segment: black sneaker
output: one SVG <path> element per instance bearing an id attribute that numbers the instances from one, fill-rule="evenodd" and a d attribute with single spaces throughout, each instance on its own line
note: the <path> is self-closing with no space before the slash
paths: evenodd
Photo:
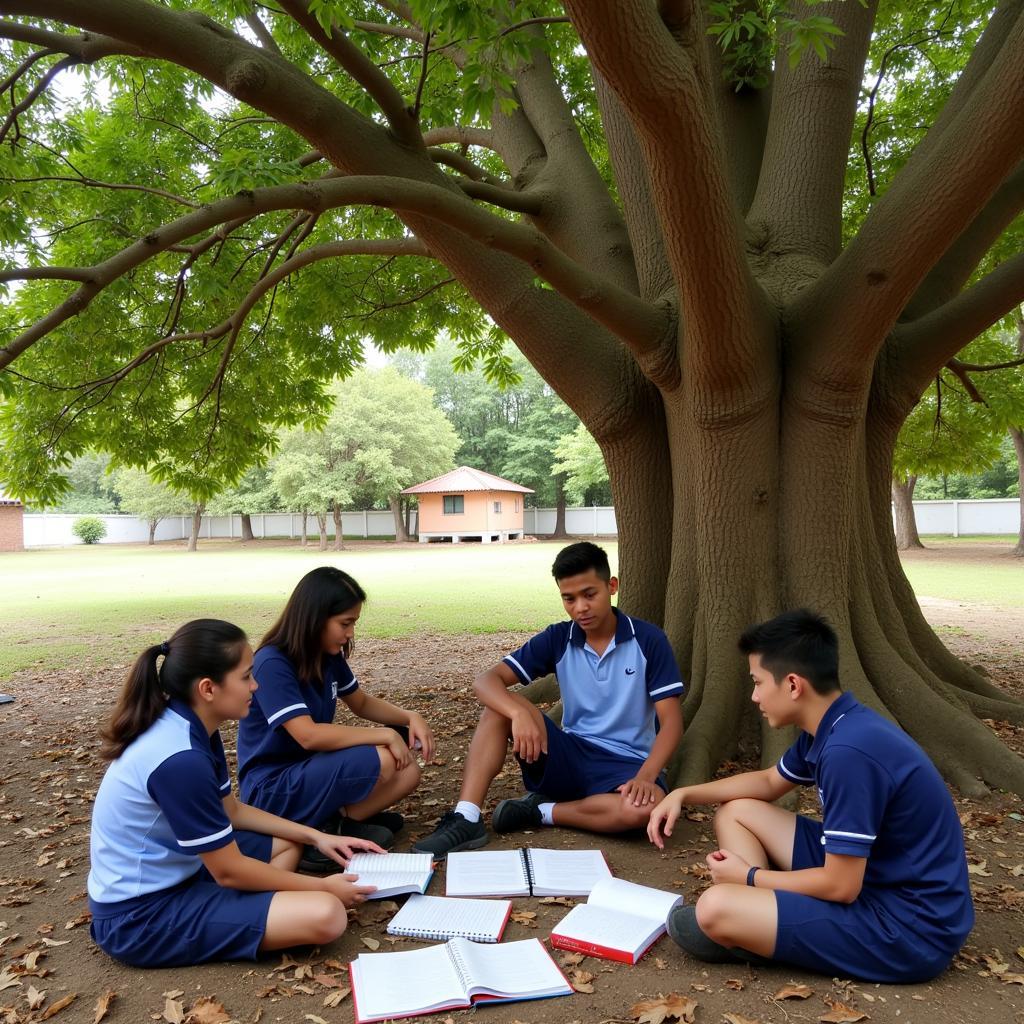
<path id="1" fill-rule="evenodd" d="M 404 828 L 404 818 L 400 813 L 391 811 L 381 811 L 369 817 L 364 823 L 367 824 L 382 827 L 397 835 Z M 343 829 L 339 834 L 345 834 Z"/>
<path id="2" fill-rule="evenodd" d="M 704 933 L 697 922 L 695 907 L 686 905 L 674 908 L 667 921 L 667 931 L 671 938 L 686 952 L 697 959 L 712 963 L 746 963 L 752 966 L 766 966 L 773 962 L 769 959 L 738 947 L 729 948 L 713 940 Z"/>
<path id="3" fill-rule="evenodd" d="M 503 800 L 497 805 L 492 815 L 492 828 L 497 833 L 505 833 L 541 827 L 542 821 L 539 804 L 552 801 L 540 794 L 530 793 L 522 797 Z"/>
<path id="4" fill-rule="evenodd" d="M 322 876 L 345 872 L 347 868 L 321 852 L 315 846 L 305 846 L 297 868 L 298 872 L 315 875 Z"/>
<path id="5" fill-rule="evenodd" d="M 385 849 L 391 848 L 395 841 L 394 833 L 388 828 L 376 823 L 371 819 L 364 821 L 359 821 L 343 816 L 333 832 L 339 836 L 356 838 L 370 841 Z"/>
<path id="6" fill-rule="evenodd" d="M 428 853 L 438 860 L 443 860 L 450 852 L 477 849 L 490 842 L 482 818 L 476 822 L 470 822 L 459 812 L 451 811 L 442 816 L 434 832 L 418 840 L 412 847 L 413 852 Z"/>

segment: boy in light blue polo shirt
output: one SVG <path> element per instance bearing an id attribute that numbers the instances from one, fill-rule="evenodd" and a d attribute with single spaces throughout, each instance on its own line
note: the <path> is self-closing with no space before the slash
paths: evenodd
<path id="1" fill-rule="evenodd" d="M 474 689 L 484 708 L 471 741 L 458 805 L 441 819 L 435 831 L 414 844 L 414 850 L 442 858 L 452 851 L 478 848 L 489 841 L 480 810 L 491 782 L 502 768 L 510 740 L 529 795 L 498 803 L 491 824 L 497 833 L 555 824 L 598 832 L 616 832 L 645 826 L 651 808 L 667 790 L 661 772 L 682 736 L 681 696 L 684 684 L 665 633 L 650 624 L 619 612 L 610 602 L 618 587 L 603 549 L 584 541 L 561 550 L 552 568 L 569 621 L 551 625 L 475 680 Z M 557 677 L 564 706 L 561 728 L 510 687 L 528 684 L 551 673 Z"/>
<path id="2" fill-rule="evenodd" d="M 833 975 L 894 984 L 929 980 L 945 969 L 963 944 L 974 923 L 962 829 L 950 793 L 924 751 L 898 727 L 839 689 L 837 635 L 821 617 L 800 609 L 746 631 L 739 646 L 748 657 L 755 705 L 771 727 L 797 725 L 803 731 L 774 767 L 674 791 L 652 811 L 648 835 L 660 849 L 685 805 L 722 803 L 714 823 L 719 849 L 706 858 L 714 884 L 692 907 L 677 908 L 669 918 L 668 933 L 691 955 L 710 961 L 750 960 L 749 953 Z M 789 812 L 772 803 L 797 785 L 815 785 L 822 809 L 821 822 Z"/>

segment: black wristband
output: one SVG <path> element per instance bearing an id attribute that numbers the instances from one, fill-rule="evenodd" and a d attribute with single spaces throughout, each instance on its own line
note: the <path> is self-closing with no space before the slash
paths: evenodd
<path id="1" fill-rule="evenodd" d="M 758 866 L 751 866 L 747 874 L 746 881 L 747 886 L 754 887 L 755 885 L 755 874 L 761 868 Z"/>

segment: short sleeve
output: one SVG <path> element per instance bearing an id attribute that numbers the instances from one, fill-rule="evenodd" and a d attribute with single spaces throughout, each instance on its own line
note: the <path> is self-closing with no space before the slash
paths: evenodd
<path id="1" fill-rule="evenodd" d="M 334 680 L 337 685 L 336 696 L 348 696 L 359 688 L 359 684 L 351 669 L 347 660 L 342 654 L 331 659 L 330 665 Z"/>
<path id="2" fill-rule="evenodd" d="M 503 662 L 511 667 L 521 682 L 525 684 L 554 672 L 557 664 L 564 652 L 568 641 L 568 624 L 553 624 L 532 638 L 520 648 L 503 658 Z"/>
<path id="3" fill-rule="evenodd" d="M 231 779 L 222 740 L 219 731 L 215 731 L 211 738 L 211 748 L 214 758 L 216 776 L 221 797 L 227 796 L 231 791 Z"/>
<path id="4" fill-rule="evenodd" d="M 894 783 L 887 769 L 872 757 L 855 748 L 833 742 L 823 755 L 819 773 L 819 781 L 823 802 L 823 831 L 826 853 L 868 858 L 879 830 L 894 788 Z"/>
<path id="5" fill-rule="evenodd" d="M 312 714 L 303 692 L 301 684 L 289 659 L 274 650 L 268 657 L 259 660 L 254 672 L 258 685 L 253 695 L 269 727 L 277 727 L 292 718 Z"/>
<path id="6" fill-rule="evenodd" d="M 812 737 L 803 731 L 796 741 L 780 758 L 776 766 L 778 771 L 787 781 L 800 785 L 812 784 L 815 780 L 813 770 L 805 758 L 813 741 Z"/>
<path id="7" fill-rule="evenodd" d="M 651 628 L 638 635 L 646 662 L 646 688 L 652 702 L 679 696 L 685 691 L 682 676 L 667 637 L 661 630 Z"/>
<path id="8" fill-rule="evenodd" d="M 198 854 L 217 850 L 233 841 L 233 828 L 221 802 L 225 795 L 217 768 L 209 756 L 195 750 L 186 750 L 172 755 L 150 774 L 147 786 L 149 793 L 167 819 L 181 853 Z"/>

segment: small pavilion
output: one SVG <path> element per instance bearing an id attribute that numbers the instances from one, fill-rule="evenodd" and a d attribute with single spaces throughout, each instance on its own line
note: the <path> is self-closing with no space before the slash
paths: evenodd
<path id="1" fill-rule="evenodd" d="M 494 475 L 470 467 L 462 466 L 445 474 L 402 490 L 403 495 L 415 495 L 419 499 L 418 532 L 420 543 L 447 541 L 454 543 L 468 540 L 488 543 L 522 539 L 524 528 L 524 495 L 535 493 L 531 489 Z"/>

